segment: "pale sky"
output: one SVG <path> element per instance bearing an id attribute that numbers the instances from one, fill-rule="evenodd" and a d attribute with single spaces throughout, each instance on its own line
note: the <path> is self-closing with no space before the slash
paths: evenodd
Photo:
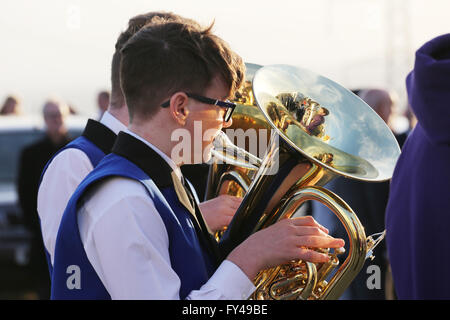
<path id="1" fill-rule="evenodd" d="M 24 109 L 29 112 L 39 112 L 47 96 L 55 95 L 67 101 L 83 114 L 93 116 L 96 112 L 96 95 L 99 90 L 109 89 L 109 71 L 114 45 L 117 37 L 126 27 L 129 18 L 137 14 L 153 11 L 170 11 L 206 24 L 215 21 L 215 32 L 230 44 L 233 49 L 247 62 L 262 64 L 294 64 L 324 75 L 348 88 L 368 87 L 372 86 L 395 89 L 400 97 L 404 99 L 404 78 L 413 65 L 415 51 L 425 42 L 441 34 L 450 32 L 450 0 L 282 0 L 272 1 L 230 0 L 226 1 L 198 0 L 2 0 L 0 6 L 0 38 L 2 42 L 0 53 L 0 103 L 4 100 L 7 94 L 13 93 L 21 97 Z"/>

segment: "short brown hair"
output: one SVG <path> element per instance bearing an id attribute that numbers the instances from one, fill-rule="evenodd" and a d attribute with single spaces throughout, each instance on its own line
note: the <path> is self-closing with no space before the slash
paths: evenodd
<path id="1" fill-rule="evenodd" d="M 144 118 L 148 118 L 158 111 L 162 102 L 176 92 L 183 91 L 201 94 L 211 83 L 216 76 L 220 76 L 229 89 L 229 96 L 233 95 L 235 90 L 241 86 L 245 71 L 245 66 L 241 58 L 229 48 L 228 44 L 211 32 L 213 24 L 206 28 L 198 28 L 197 26 L 179 21 L 165 21 L 161 20 L 160 23 L 154 22 L 144 27 L 131 38 L 122 49 L 121 72 L 121 83 L 130 114 L 130 120 L 135 113 Z"/>
<path id="2" fill-rule="evenodd" d="M 145 25 L 151 22 L 152 19 L 157 18 L 162 18 L 168 20 L 177 20 L 195 23 L 193 20 L 187 19 L 170 12 L 148 12 L 150 13 L 141 14 L 133 17 L 129 20 L 127 29 L 120 34 L 115 45 L 115 51 L 113 55 L 111 66 L 111 106 L 114 108 L 119 108 L 125 103 L 120 84 L 120 65 L 121 55 L 120 51 L 125 43 L 138 31 Z"/>

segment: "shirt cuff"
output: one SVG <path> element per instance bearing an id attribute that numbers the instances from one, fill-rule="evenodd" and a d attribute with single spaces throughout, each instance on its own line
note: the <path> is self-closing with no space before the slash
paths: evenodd
<path id="1" fill-rule="evenodd" d="M 228 300 L 246 300 L 256 289 L 253 283 L 241 269 L 236 265 L 232 262 L 228 260 L 224 260 L 210 279 L 209 278 L 208 284 L 216 288 L 220 288 L 221 294 L 223 295 L 223 299 Z"/>

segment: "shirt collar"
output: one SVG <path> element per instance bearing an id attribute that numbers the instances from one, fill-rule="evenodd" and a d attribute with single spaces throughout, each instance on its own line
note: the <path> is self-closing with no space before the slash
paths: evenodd
<path id="1" fill-rule="evenodd" d="M 102 116 L 99 122 L 106 126 L 107 127 L 111 130 L 117 135 L 120 131 L 125 131 L 127 128 L 124 124 L 107 111 L 105 111 Z"/>
<path id="2" fill-rule="evenodd" d="M 105 125 L 97 121 L 92 119 L 88 119 L 87 123 L 83 132 L 82 135 L 90 141 L 101 150 L 104 154 L 109 154 L 114 144 L 114 142 L 117 136 L 112 130 Z"/>
<path id="3" fill-rule="evenodd" d="M 181 181 L 183 181 L 182 174 L 180 168 L 176 165 L 174 161 L 159 149 L 148 141 L 137 134 L 131 131 L 128 128 L 123 131 L 130 135 L 143 142 L 153 150 L 165 160 L 173 170 L 177 176 Z"/>

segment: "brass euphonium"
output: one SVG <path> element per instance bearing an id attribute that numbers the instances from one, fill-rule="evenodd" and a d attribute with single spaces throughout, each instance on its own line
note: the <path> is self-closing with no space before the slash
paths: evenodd
<path id="1" fill-rule="evenodd" d="M 331 80 L 301 68 L 285 65 L 265 66 L 258 70 L 253 80 L 253 95 L 265 122 L 261 127 L 270 128 L 270 141 L 265 154 L 257 171 L 248 180 L 250 184 L 241 205 L 219 243 L 225 256 L 250 235 L 284 218 L 291 218 L 305 201 L 314 200 L 326 205 L 339 219 L 347 231 L 349 242 L 348 257 L 339 265 L 339 257 L 343 250 L 322 249 L 330 255 L 329 263 L 317 264 L 300 261 L 294 261 L 259 272 L 254 281 L 256 289 L 251 299 L 338 299 L 360 270 L 366 258 L 371 256 L 372 250 L 383 237 L 384 233 L 376 239 L 365 235 L 364 229 L 355 213 L 343 200 L 323 186 L 337 175 L 369 182 L 380 182 L 390 179 L 400 150 L 392 132 L 378 115 L 356 95 Z"/>

